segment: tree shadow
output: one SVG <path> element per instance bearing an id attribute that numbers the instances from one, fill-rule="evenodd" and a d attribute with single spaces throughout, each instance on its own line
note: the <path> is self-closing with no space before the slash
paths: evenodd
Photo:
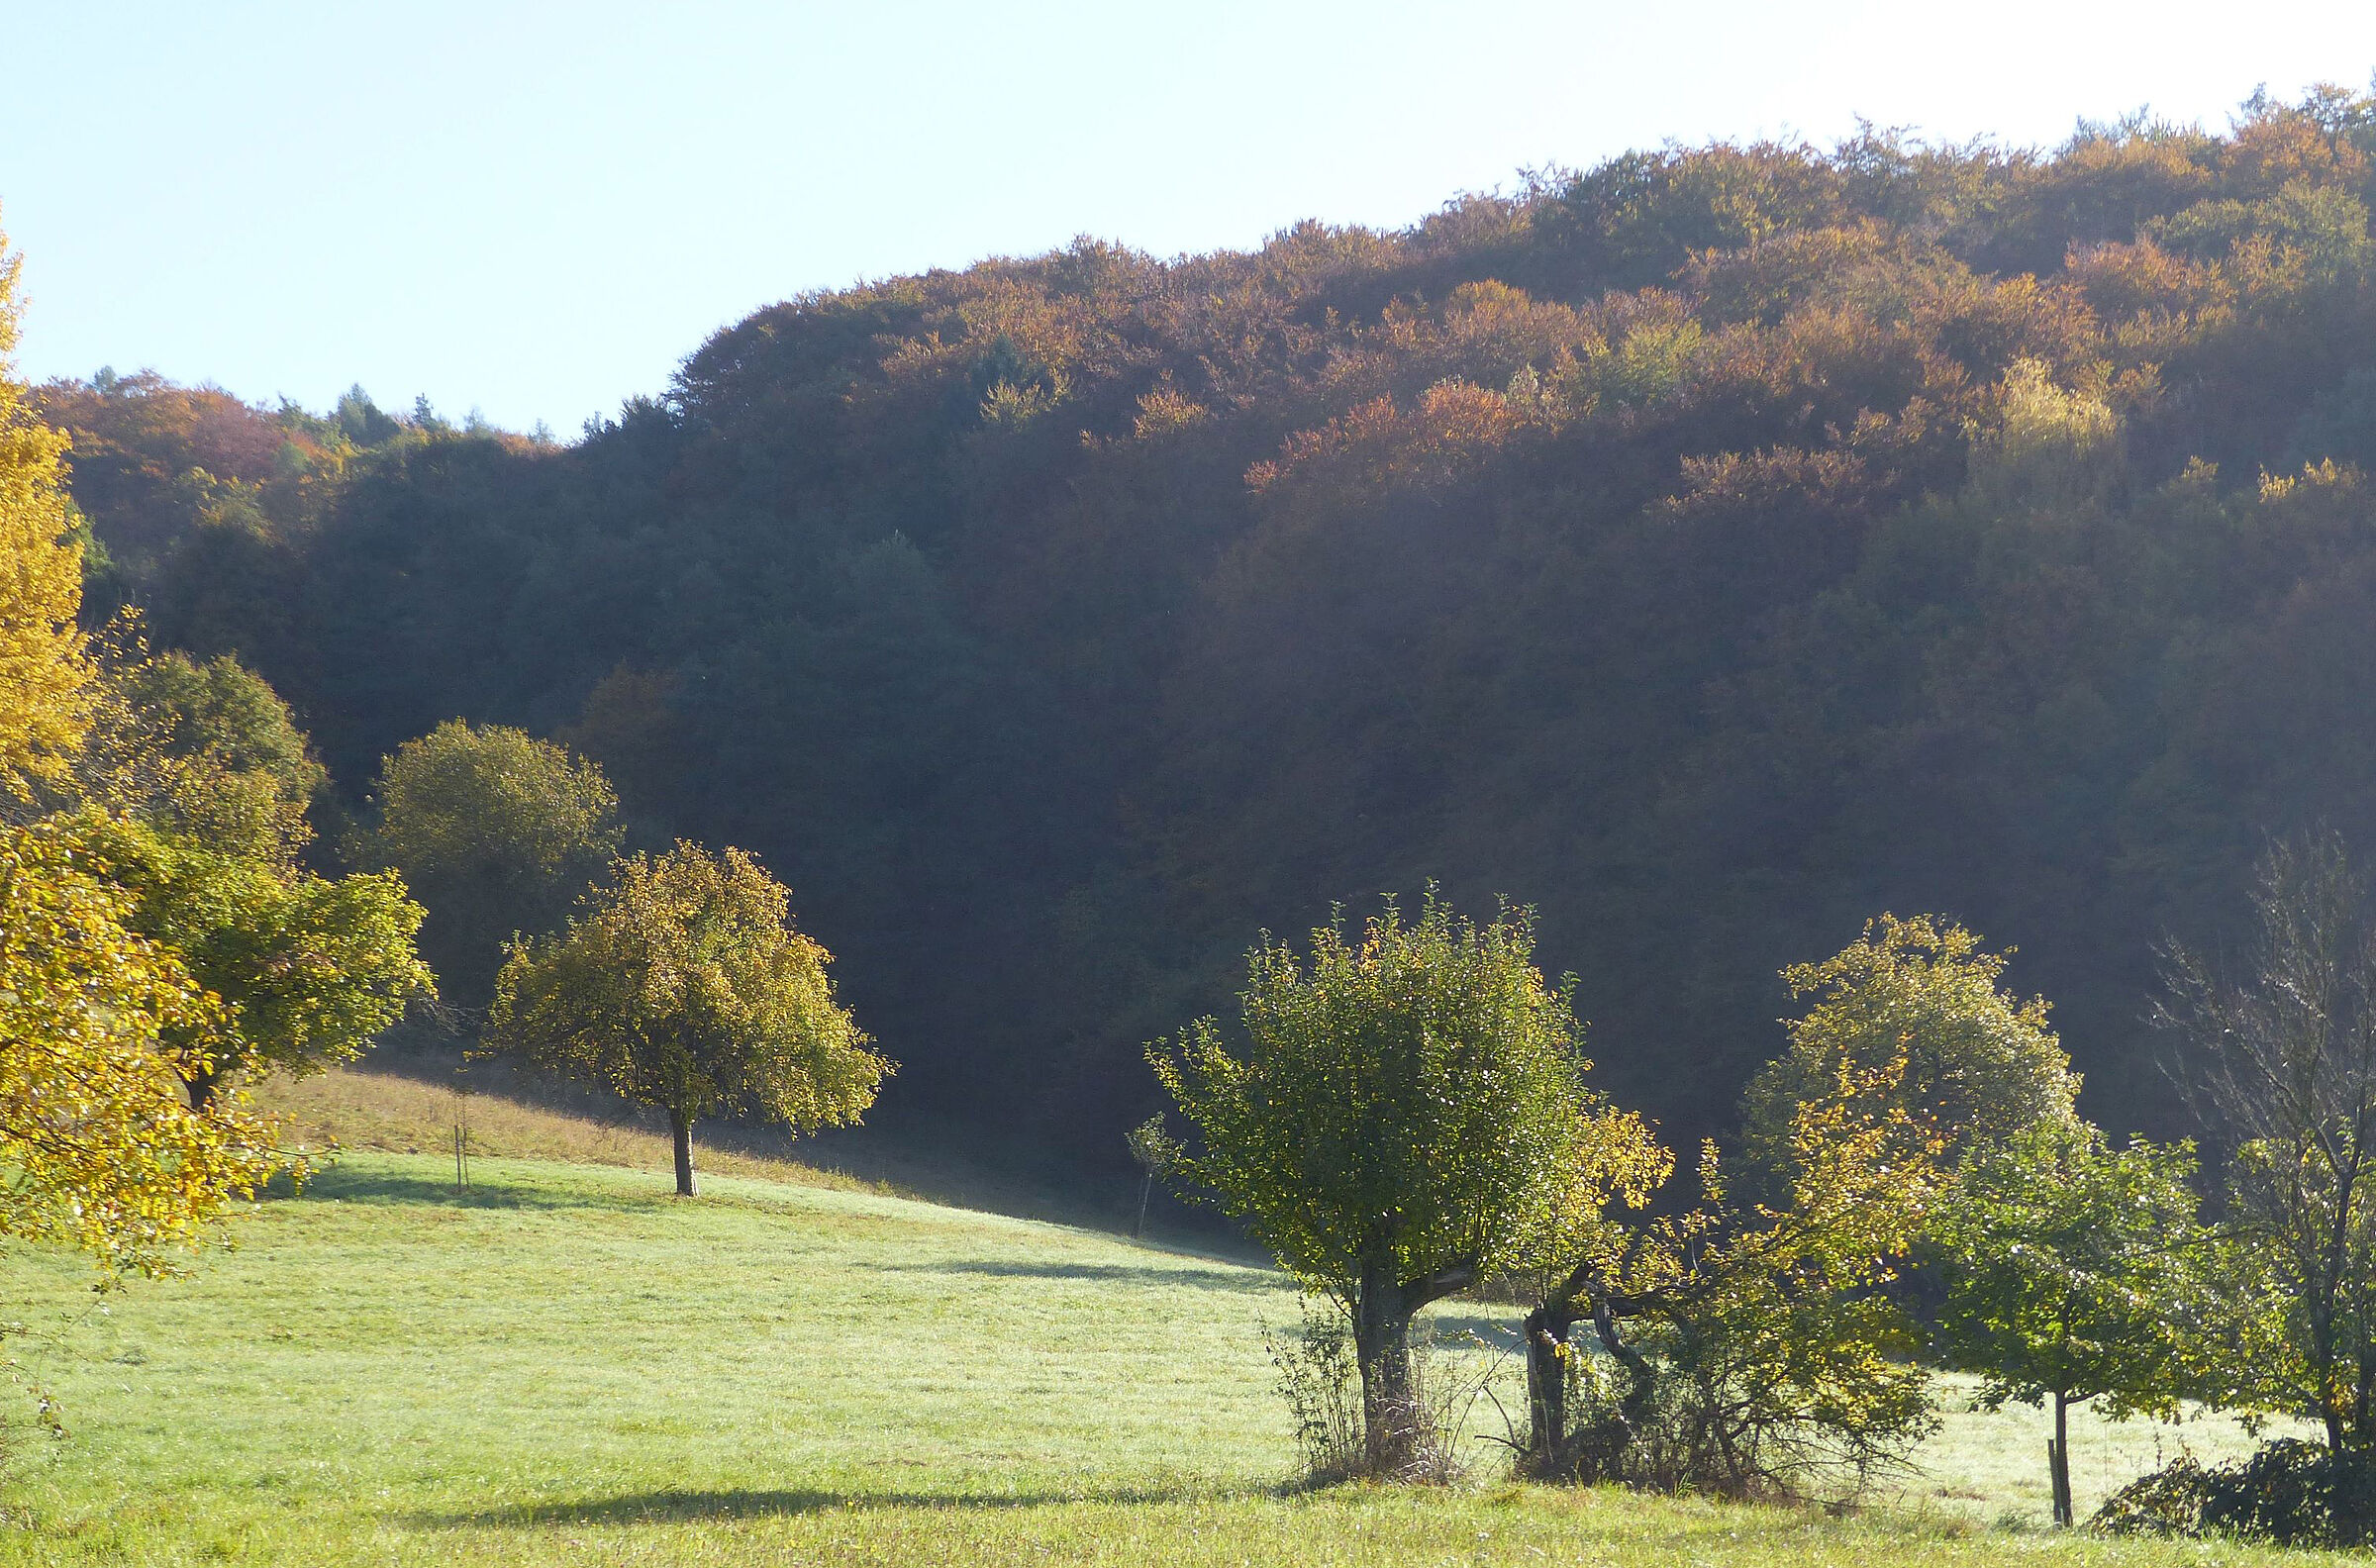
<path id="1" fill-rule="evenodd" d="M 1223 1492 L 1176 1487 L 1087 1492 L 1051 1491 L 997 1495 L 897 1492 L 841 1493 L 810 1489 L 667 1489 L 606 1497 L 527 1503 L 471 1512 L 415 1514 L 407 1518 L 412 1526 L 433 1528 L 675 1523 L 807 1515 L 839 1510 L 865 1511 L 900 1509 L 988 1512 L 1069 1505 L 1146 1505 L 1230 1496 L 1275 1495 L 1275 1489 L 1240 1489 Z"/>
<path id="2" fill-rule="evenodd" d="M 1288 1288 L 1280 1278 L 1250 1271 L 1081 1263 L 1058 1263 L 982 1259 L 930 1264 L 883 1264 L 886 1271 L 917 1272 L 1129 1284 L 1177 1286 L 1250 1294 L 1269 1294 Z"/>
<path id="3" fill-rule="evenodd" d="M 262 1196 L 284 1200 L 417 1206 L 509 1211 L 550 1211 L 644 1207 L 635 1199 L 613 1194 L 487 1181 L 474 1175 L 470 1188 L 457 1192 L 448 1178 L 379 1170 L 360 1170 L 332 1162 L 316 1170 L 297 1193 L 289 1190 L 285 1177 L 278 1177 Z"/>
<path id="4" fill-rule="evenodd" d="M 1471 1334 L 1493 1348 L 1514 1350 L 1523 1346 L 1524 1339 L 1516 1313 L 1501 1319 L 1478 1313 L 1439 1313 L 1431 1315 L 1422 1320 L 1420 1327 L 1439 1341 L 1449 1339 L 1465 1343 Z"/>

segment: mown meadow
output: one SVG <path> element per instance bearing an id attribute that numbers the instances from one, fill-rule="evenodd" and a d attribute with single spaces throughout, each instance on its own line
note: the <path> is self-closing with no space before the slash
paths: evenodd
<path id="1" fill-rule="evenodd" d="M 182 1277 L 93 1298 L 81 1262 L 20 1254 L 1 1271 L 23 1371 L 57 1397 L 67 1435 L 11 1434 L 0 1563 L 1335 1563 L 1530 1562 L 1837 1564 L 1909 1561 L 2262 1562 L 2279 1554 L 2257 1548 L 2092 1540 L 2045 1529 L 2039 1417 L 1952 1413 L 1904 1485 L 1853 1516 L 1507 1485 L 1507 1455 L 1482 1437 L 1469 1448 L 1470 1481 L 1448 1490 L 1354 1486 L 1304 1492 L 1263 1330 L 1296 1322 L 1294 1289 L 1273 1271 L 1077 1228 L 926 1203 L 779 1161 L 717 1162 L 697 1202 L 672 1197 L 663 1137 L 475 1098 L 471 1190 L 453 1190 L 450 1096 L 400 1080 L 343 1072 L 283 1091 L 295 1127 L 349 1142 L 299 1195 L 265 1200 Z M 2073 1474 L 2082 1510 L 2182 1442 L 2224 1455 L 2242 1439 L 2220 1423 L 2111 1427 L 2084 1423 Z M 1508 1309 L 1452 1301 L 1434 1316 L 1448 1358 L 1479 1362 L 1468 1334 L 1506 1332 Z M 1472 1411 L 1471 1431 L 1499 1429 L 1487 1399 Z"/>

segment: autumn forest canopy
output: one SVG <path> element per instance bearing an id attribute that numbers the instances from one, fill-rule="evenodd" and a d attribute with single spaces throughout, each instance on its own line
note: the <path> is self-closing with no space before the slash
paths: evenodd
<path id="1" fill-rule="evenodd" d="M 2147 1012 L 2161 943 L 2227 944 L 2270 835 L 2324 827 L 2376 854 L 2376 102 L 2326 90 L 2294 104 L 2255 98 L 2223 134 L 2141 120 L 2086 128 L 2050 153 L 1869 133 L 1847 144 L 1671 147 L 1455 201 L 1402 232 L 1296 226 L 1258 249 L 1163 260 L 1102 243 L 807 296 L 761 311 L 698 346 L 670 386 L 566 444 L 381 409 L 358 390 L 326 415 L 112 372 L 37 389 L 86 527 L 84 623 L 136 604 L 152 645 L 238 659 L 284 698 L 326 766 L 307 862 L 327 875 L 372 821 L 382 758 L 455 717 L 561 741 L 615 786 L 626 848 L 740 844 L 785 884 L 852 1010 L 901 1068 L 882 1102 L 1026 1135 L 1034 1158 L 1116 1163 L 1125 1129 L 1164 1103 L 1140 1047 L 1237 991 L 1249 942 L 1436 882 L 1452 906 L 1531 905 L 1543 969 L 1573 972 L 1597 1080 L 1680 1146 L 1733 1128 L 1744 1085 L 1778 1046 L 1784 968 L 1840 950 L 1878 911 L 1945 913 L 2016 952 L 2012 983 L 2051 999 L 2091 1116 L 2117 1128 L 2175 1129 Z"/>

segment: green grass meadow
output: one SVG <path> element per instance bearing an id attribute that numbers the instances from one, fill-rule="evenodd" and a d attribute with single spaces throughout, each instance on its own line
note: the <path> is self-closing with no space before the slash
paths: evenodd
<path id="1" fill-rule="evenodd" d="M 344 1153 L 301 1194 L 260 1203 L 183 1277 L 94 1298 L 78 1262 L 20 1254 L 0 1266 L 22 1373 L 55 1392 L 68 1431 L 60 1441 L 19 1424 L 0 1481 L 0 1563 L 572 1564 L 1375 1563 L 1841 1564 L 2030 1560 L 2181 1564 L 2308 1559 L 2241 1548 L 2072 1540 L 2042 1530 L 2042 1423 L 2030 1414 L 1952 1417 L 1906 1489 L 1853 1516 L 1506 1486 L 1490 1443 L 1473 1446 L 1474 1482 L 1448 1491 L 1349 1488 L 1303 1494 L 1262 1329 L 1296 1321 L 1295 1294 L 1276 1274 L 1084 1231 L 796 1179 L 713 1175 L 701 1200 L 677 1201 L 663 1172 L 616 1165 L 480 1158 L 469 1195 L 454 1194 L 450 1157 L 360 1149 Z M 2085 1426 L 2074 1445 L 2082 1509 L 2154 1459 L 2155 1429 Z M 2236 1434 L 2199 1423 L 2157 1437 L 2223 1451 Z M 1455 1332 L 1507 1313 L 1460 1306 L 1441 1326 Z"/>

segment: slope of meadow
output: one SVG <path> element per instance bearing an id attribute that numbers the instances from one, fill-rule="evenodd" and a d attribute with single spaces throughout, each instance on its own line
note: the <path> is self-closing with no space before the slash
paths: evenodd
<path id="1" fill-rule="evenodd" d="M 235 1246 L 197 1259 L 189 1277 L 93 1299 L 77 1263 L 19 1255 L 0 1265 L 21 1363 L 62 1401 L 67 1437 L 14 1433 L 0 1520 L 0 1563 L 576 1563 L 1374 1562 L 1846 1563 L 2042 1558 L 2149 1563 L 2261 1561 L 2252 1550 L 2056 1540 L 2035 1529 L 2037 1423 L 2022 1417 L 1952 1419 L 1906 1494 L 1857 1518 L 1501 1486 L 1491 1445 L 1476 1446 L 1476 1484 L 1450 1492 L 1294 1491 L 1290 1421 L 1274 1394 L 1262 1326 L 1294 1322 L 1294 1292 L 1277 1274 L 1072 1228 L 925 1204 L 787 1165 L 711 1176 L 711 1194 L 685 1205 L 634 1135 L 495 1101 L 474 1106 L 481 1154 L 469 1193 L 454 1192 L 450 1156 L 353 1147 L 365 1141 L 436 1148 L 451 1101 L 403 1082 L 344 1074 L 284 1098 L 315 1132 L 345 1130 L 349 1147 L 299 1196 L 274 1196 L 234 1225 Z M 2078 1457 L 2082 1507 L 2150 1458 L 2154 1433 L 2087 1429 Z M 1438 1323 L 1448 1334 L 1496 1326 L 1464 1306 Z"/>

